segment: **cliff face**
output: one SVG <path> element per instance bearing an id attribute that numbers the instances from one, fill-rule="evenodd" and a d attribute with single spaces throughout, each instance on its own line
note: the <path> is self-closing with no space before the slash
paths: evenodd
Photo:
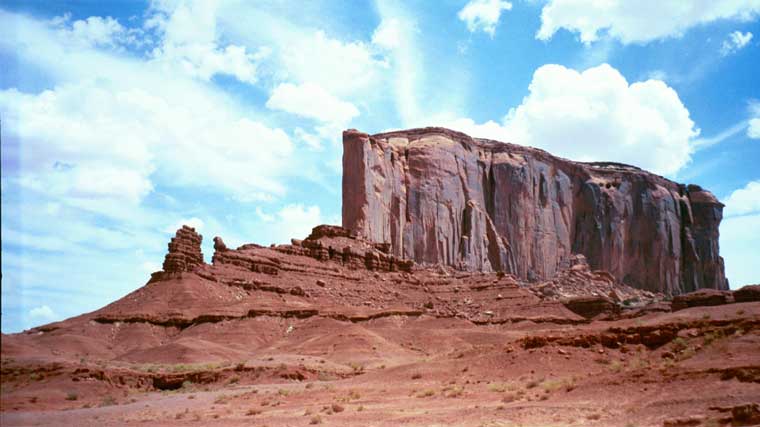
<path id="1" fill-rule="evenodd" d="M 696 186 L 685 186 L 630 166 L 612 163 L 580 163 L 558 158 L 538 149 L 480 139 L 442 128 L 426 128 L 380 134 L 372 136 L 351 129 L 343 134 L 343 226 L 374 242 L 390 244 L 391 254 L 421 263 L 442 263 L 466 270 L 504 271 L 529 280 L 548 279 L 566 265 L 572 254 L 584 254 L 592 268 L 608 271 L 620 281 L 638 288 L 677 294 L 701 288 L 728 289 L 718 250 L 718 230 L 723 207 L 711 193 Z"/>

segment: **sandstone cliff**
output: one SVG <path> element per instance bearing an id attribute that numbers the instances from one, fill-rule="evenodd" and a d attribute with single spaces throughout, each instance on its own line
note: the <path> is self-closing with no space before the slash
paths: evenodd
<path id="1" fill-rule="evenodd" d="M 722 260 L 718 252 L 718 231 L 723 206 L 711 193 L 696 186 L 679 184 L 631 166 L 614 163 L 581 163 L 558 158 L 538 149 L 475 138 L 443 128 L 425 128 L 371 135 L 354 130 L 343 132 L 343 226 L 371 241 L 390 244 L 390 254 L 422 263 L 443 263 L 463 270 L 504 271 L 528 280 L 549 279 L 565 266 L 572 254 L 584 254 L 593 269 L 606 270 L 623 283 L 642 289 L 677 294 L 701 288 L 728 289 Z"/>

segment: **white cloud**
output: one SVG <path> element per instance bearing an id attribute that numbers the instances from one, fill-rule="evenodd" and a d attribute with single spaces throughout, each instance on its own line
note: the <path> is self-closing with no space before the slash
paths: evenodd
<path id="1" fill-rule="evenodd" d="M 743 33 L 740 31 L 735 31 L 730 33 L 727 39 L 723 41 L 721 49 L 721 54 L 725 56 L 738 51 L 747 46 L 754 36 L 751 32 L 747 32 Z"/>
<path id="2" fill-rule="evenodd" d="M 750 118 L 748 122 L 747 133 L 747 137 L 754 139 L 760 139 L 760 102 L 753 100 L 749 103 Z"/>
<path id="3" fill-rule="evenodd" d="M 148 261 L 146 261 L 141 264 L 141 268 L 144 273 L 148 274 L 162 270 L 162 265 L 156 262 Z"/>
<path id="4" fill-rule="evenodd" d="M 280 52 L 286 70 L 296 81 L 314 83 L 334 93 L 341 93 L 343 88 L 350 87 L 365 87 L 369 85 L 383 65 L 381 61 L 375 59 L 371 50 L 366 44 L 358 41 L 345 43 L 339 40 L 328 37 L 323 31 L 319 30 L 307 36 L 295 40 L 295 44 Z"/>
<path id="5" fill-rule="evenodd" d="M 68 39 L 72 42 L 87 46 L 104 46 L 113 47 L 134 40 L 134 33 L 124 27 L 115 19 L 111 17 L 104 17 L 92 16 L 82 20 L 77 20 L 70 24 L 70 15 L 63 15 L 65 16 L 54 18 L 51 22 L 52 26 L 60 28 L 58 33 L 63 37 Z"/>
<path id="6" fill-rule="evenodd" d="M 512 6 L 510 2 L 502 0 L 470 0 L 458 13 L 459 19 L 465 22 L 470 32 L 482 31 L 493 37 L 495 33 L 496 27 L 500 19 L 503 10 L 511 10 Z"/>
<path id="7" fill-rule="evenodd" d="M 536 35 L 537 39 L 548 40 L 562 28 L 579 34 L 582 42 L 590 43 L 599 39 L 605 32 L 624 43 L 646 43 L 654 40 L 680 36 L 690 28 L 715 21 L 726 19 L 748 21 L 756 18 L 760 11 L 760 0 L 721 0 L 693 1 L 671 0 L 642 0 L 638 1 L 618 0 L 599 1 L 595 0 L 550 0 L 542 9 L 541 18 L 542 24 Z"/>
<path id="8" fill-rule="evenodd" d="M 359 111 L 353 104 L 339 99 L 318 85 L 311 83 L 305 83 L 298 85 L 287 83 L 282 83 L 275 88 L 266 104 L 269 109 L 280 110 L 327 123 L 337 123 L 343 125 L 348 123 L 355 117 L 359 115 Z"/>
<path id="9" fill-rule="evenodd" d="M 726 218 L 722 222 L 720 228 L 720 252 L 725 261 L 725 273 L 733 290 L 747 284 L 760 284 L 760 271 L 757 267 L 760 263 L 760 251 L 758 251 L 758 236 L 760 236 L 760 213 Z"/>
<path id="10" fill-rule="evenodd" d="M 155 178 L 183 186 L 213 187 L 247 200 L 265 199 L 284 194 L 285 189 L 275 178 L 285 171 L 293 146 L 284 131 L 270 128 L 246 117 L 244 113 L 222 99 L 198 87 L 174 87 L 168 83 L 163 87 L 154 87 L 151 77 L 137 74 L 132 81 L 141 87 L 127 87 L 102 81 L 63 85 L 36 95 L 21 93 L 13 89 L 0 92 L 0 111 L 8 120 L 5 128 L 10 144 L 17 144 L 23 150 L 24 186 L 81 199 L 104 198 L 137 203 L 152 190 Z M 254 167 L 258 174 L 247 173 Z"/>
<path id="11" fill-rule="evenodd" d="M 372 43 L 385 49 L 394 49 L 399 47 L 403 42 L 403 36 L 404 30 L 402 27 L 402 22 L 398 19 L 393 18 L 382 20 L 379 26 L 375 30 L 372 37 Z"/>
<path id="12" fill-rule="evenodd" d="M 747 131 L 747 135 L 749 138 L 756 139 L 760 139 L 760 118 L 754 118 L 749 120 L 749 125 Z"/>
<path id="13" fill-rule="evenodd" d="M 725 205 L 724 212 L 724 218 L 720 226 L 720 252 L 725 260 L 726 275 L 733 289 L 736 289 L 746 284 L 760 284 L 760 272 L 757 268 L 760 263 L 760 251 L 758 251 L 758 236 L 760 236 L 760 180 L 749 181 L 744 187 L 735 190 L 727 197 L 722 200 Z"/>
<path id="14" fill-rule="evenodd" d="M 270 214 L 265 213 L 261 207 L 257 206 L 255 209 L 255 212 L 257 216 L 261 221 L 266 222 L 272 222 L 275 220 L 275 216 Z"/>
<path id="15" fill-rule="evenodd" d="M 760 213 L 760 180 L 750 181 L 745 187 L 733 191 L 723 202 L 726 205 L 724 209 L 724 216 L 729 217 L 743 215 L 754 213 Z"/>
<path id="16" fill-rule="evenodd" d="M 313 227 L 323 223 L 324 221 L 320 208 L 317 206 L 306 206 L 302 204 L 289 204 L 282 207 L 274 213 L 266 213 L 258 207 L 256 210 L 257 215 L 265 222 L 269 224 L 266 228 L 266 232 L 260 233 L 264 239 L 270 239 L 270 241 L 278 243 L 284 243 L 289 242 L 291 238 L 295 238 L 302 239 L 309 235 Z"/>
<path id="17" fill-rule="evenodd" d="M 157 32 L 162 40 L 162 45 L 153 50 L 152 54 L 155 60 L 166 66 L 178 68 L 193 76 L 206 80 L 217 74 L 224 74 L 233 76 L 242 82 L 253 84 L 257 81 L 257 62 L 268 55 L 268 49 L 261 49 L 255 53 L 248 52 L 245 46 L 230 44 L 223 47 L 219 46 L 216 26 L 217 2 L 198 0 L 183 2 L 170 2 L 156 1 L 152 3 L 153 14 L 146 22 L 146 27 Z"/>
<path id="18" fill-rule="evenodd" d="M 423 51 L 419 47 L 418 39 L 421 32 L 413 14 L 403 8 L 403 4 L 383 1 L 376 1 L 376 6 L 381 18 L 381 23 L 394 21 L 398 23 L 395 27 L 399 32 L 399 37 L 403 42 L 390 51 L 388 57 L 390 68 L 388 75 L 390 79 L 390 87 L 393 92 L 393 101 L 401 120 L 402 125 L 408 127 L 420 122 L 425 119 L 425 115 L 421 110 L 419 103 L 422 92 L 422 86 L 426 76 L 423 59 Z M 453 89 L 447 90 L 447 96 L 451 96 Z"/>
<path id="19" fill-rule="evenodd" d="M 182 219 L 166 227 L 163 231 L 167 233 L 173 234 L 184 225 L 194 228 L 196 232 L 200 233 L 204 226 L 204 221 L 199 218 L 195 217 Z"/>
<path id="20" fill-rule="evenodd" d="M 39 324 L 50 322 L 56 319 L 57 317 L 56 313 L 47 305 L 42 305 L 30 309 L 28 313 L 29 319 L 32 322 Z"/>
<path id="21" fill-rule="evenodd" d="M 580 72 L 550 63 L 536 70 L 529 88 L 529 93 L 516 108 L 511 109 L 502 123 L 488 122 L 479 125 L 469 119 L 454 120 L 448 125 L 473 135 L 539 147 L 557 155 L 581 161 L 615 161 L 632 164 L 662 174 L 673 174 L 689 161 L 692 148 L 689 142 L 699 134 L 685 107 L 674 90 L 661 81 L 651 80 L 630 84 L 617 70 L 606 64 Z"/>
<path id="22" fill-rule="evenodd" d="M 298 141 L 302 142 L 308 147 L 312 150 L 316 151 L 320 151 L 324 148 L 323 146 L 321 137 L 318 134 L 310 133 L 299 127 L 294 130 L 294 135 Z"/>

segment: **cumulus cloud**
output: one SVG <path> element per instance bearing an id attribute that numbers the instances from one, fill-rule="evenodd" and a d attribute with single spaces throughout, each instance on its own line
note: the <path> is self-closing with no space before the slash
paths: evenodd
<path id="1" fill-rule="evenodd" d="M 733 288 L 735 289 L 745 284 L 758 283 L 760 279 L 756 266 L 760 263 L 760 253 L 757 249 L 757 236 L 760 236 L 760 180 L 755 180 L 748 183 L 743 187 L 735 190 L 722 201 L 725 205 L 724 212 L 725 217 L 721 224 L 720 231 L 720 246 L 722 255 L 726 261 L 726 274 Z"/>
<path id="2" fill-rule="evenodd" d="M 29 310 L 28 314 L 30 321 L 36 324 L 39 324 L 54 321 L 57 317 L 56 313 L 47 305 L 42 305 L 33 308 Z"/>
<path id="3" fill-rule="evenodd" d="M 128 44 L 139 44 L 139 38 L 142 32 L 138 29 L 128 29 L 121 25 L 118 20 L 109 16 L 107 17 L 92 16 L 82 20 L 77 20 L 71 23 L 71 18 L 69 14 L 54 18 L 50 22 L 51 26 L 58 29 L 58 34 L 64 39 L 72 43 L 87 46 L 112 47 Z"/>
<path id="4" fill-rule="evenodd" d="M 727 218 L 722 221 L 720 228 L 720 252 L 725 261 L 725 272 L 732 289 L 736 289 L 744 285 L 760 283 L 760 275 L 757 268 L 760 263 L 760 253 L 757 246 L 757 236 L 760 236 L 760 213 Z"/>
<path id="5" fill-rule="evenodd" d="M 754 213 L 760 213 L 760 180 L 750 181 L 745 187 L 733 191 L 723 202 L 726 205 L 724 209 L 724 215 L 727 217 L 743 215 Z"/>
<path id="6" fill-rule="evenodd" d="M 217 74 L 231 75 L 242 82 L 253 84 L 257 81 L 257 62 L 268 55 L 268 50 L 262 48 L 256 52 L 248 52 L 246 47 L 233 44 L 219 46 L 219 37 L 216 27 L 217 2 L 197 0 L 183 2 L 153 1 L 152 6 L 152 14 L 145 24 L 146 29 L 155 31 L 162 40 L 161 46 L 155 48 L 152 53 L 153 59 L 166 66 L 177 68 L 193 76 L 206 80 Z"/>
<path id="7" fill-rule="evenodd" d="M 760 0 L 685 1 L 677 0 L 643 0 L 639 1 L 615 0 L 606 1 L 588 0 L 551 0 L 542 8 L 541 19 L 541 26 L 535 37 L 541 40 L 548 40 L 562 28 L 579 34 L 582 43 L 592 43 L 606 33 L 624 43 L 646 43 L 654 40 L 680 36 L 690 28 L 719 20 L 733 20 L 748 21 L 757 17 L 760 12 Z"/>
<path id="8" fill-rule="evenodd" d="M 383 19 L 380 24 L 373 33 L 372 38 L 372 42 L 373 44 L 385 49 L 394 49 L 400 47 L 403 41 L 403 35 L 404 29 L 402 28 L 402 24 L 400 20 L 395 18 Z"/>
<path id="9" fill-rule="evenodd" d="M 458 13 L 458 18 L 462 21 L 466 23 L 467 27 L 470 32 L 482 31 L 493 37 L 495 33 L 496 27 L 500 19 L 503 10 L 511 10 L 512 6 L 510 2 L 502 0 L 470 0 Z"/>
<path id="10" fill-rule="evenodd" d="M 339 94 L 347 94 L 354 90 L 368 87 L 378 76 L 379 71 L 385 67 L 385 63 L 374 55 L 371 47 L 361 41 L 345 42 L 327 36 L 324 31 L 318 30 L 308 34 L 292 35 L 292 42 L 280 48 L 278 52 L 282 67 L 280 72 L 284 78 L 289 78 L 300 83 L 313 83 L 332 93 Z"/>
<path id="11" fill-rule="evenodd" d="M 355 117 L 359 115 L 359 110 L 351 103 L 339 99 L 318 85 L 311 83 L 296 84 L 284 83 L 277 86 L 273 91 L 265 106 L 271 109 L 285 111 L 305 117 L 328 123 L 337 123 L 343 125 L 348 123 Z"/>
<path id="12" fill-rule="evenodd" d="M 738 51 L 747 46 L 754 36 L 751 32 L 747 32 L 743 33 L 740 31 L 735 31 L 730 33 L 726 40 L 724 40 L 721 49 L 721 54 L 725 56 Z"/>
<path id="13" fill-rule="evenodd" d="M 674 90 L 661 81 L 651 80 L 629 84 L 619 71 L 606 64 L 580 72 L 558 65 L 549 64 L 536 69 L 529 87 L 529 92 L 520 105 L 510 110 L 502 123 L 491 121 L 479 125 L 470 119 L 454 120 L 448 125 L 473 135 L 538 147 L 561 156 L 582 161 L 594 161 L 609 160 L 632 164 L 662 174 L 673 174 L 689 161 L 692 150 L 690 141 L 699 134 L 685 107 Z"/>
<path id="14" fill-rule="evenodd" d="M 8 120 L 5 129 L 9 146 L 23 150 L 24 186 L 81 199 L 98 198 L 137 203 L 153 189 L 152 179 L 157 178 L 183 186 L 209 187 L 230 193 L 241 199 L 266 199 L 283 194 L 285 189 L 275 178 L 284 169 L 292 151 L 292 145 L 286 133 L 250 119 L 222 100 L 195 87 L 186 88 L 188 92 L 179 94 L 169 87 L 154 87 L 149 84 L 141 87 L 121 87 L 100 80 L 74 84 L 66 84 L 39 94 L 25 94 L 12 89 L 0 92 L 0 111 Z M 256 168 L 258 174 L 247 173 L 252 168 Z M 214 166 L 224 164 L 224 169 Z"/>
<path id="15" fill-rule="evenodd" d="M 289 242 L 291 238 L 304 238 L 311 233 L 312 228 L 326 221 L 318 205 L 308 206 L 300 204 L 288 204 L 283 206 L 274 212 L 268 213 L 259 207 L 256 208 L 256 215 L 264 222 L 268 224 L 266 228 L 259 235 L 264 239 L 268 239 L 272 242 L 279 243 L 284 243 Z"/>

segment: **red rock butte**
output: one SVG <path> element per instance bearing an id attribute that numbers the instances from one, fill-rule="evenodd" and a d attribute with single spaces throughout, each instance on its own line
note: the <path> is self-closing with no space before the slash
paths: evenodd
<path id="1" fill-rule="evenodd" d="M 530 281 L 550 279 L 576 254 L 584 255 L 593 269 L 606 270 L 618 280 L 633 287 L 670 294 L 680 294 L 703 288 L 728 289 L 718 242 L 723 205 L 710 192 L 695 185 L 680 184 L 632 166 L 609 162 L 582 163 L 559 158 L 539 149 L 476 138 L 444 128 L 421 128 L 369 135 L 353 129 L 343 132 L 343 226 L 368 240 L 388 244 L 393 255 L 423 264 L 443 264 L 467 271 L 502 271 Z"/>
<path id="2" fill-rule="evenodd" d="M 215 425 L 424 427 L 435 425 L 478 426 L 741 426 L 760 425 L 760 285 L 727 291 L 717 240 L 722 207 L 708 191 L 675 183 L 627 165 L 565 161 L 535 149 L 477 139 L 445 129 L 427 128 L 371 136 L 352 130 L 344 133 L 344 226 L 317 225 L 306 238 L 269 246 L 248 243 L 234 248 L 214 236 L 211 263 L 206 263 L 201 250 L 202 235 L 185 225 L 171 238 L 161 271 L 155 272 L 143 286 L 98 310 L 1 337 L 0 426 Z"/>

